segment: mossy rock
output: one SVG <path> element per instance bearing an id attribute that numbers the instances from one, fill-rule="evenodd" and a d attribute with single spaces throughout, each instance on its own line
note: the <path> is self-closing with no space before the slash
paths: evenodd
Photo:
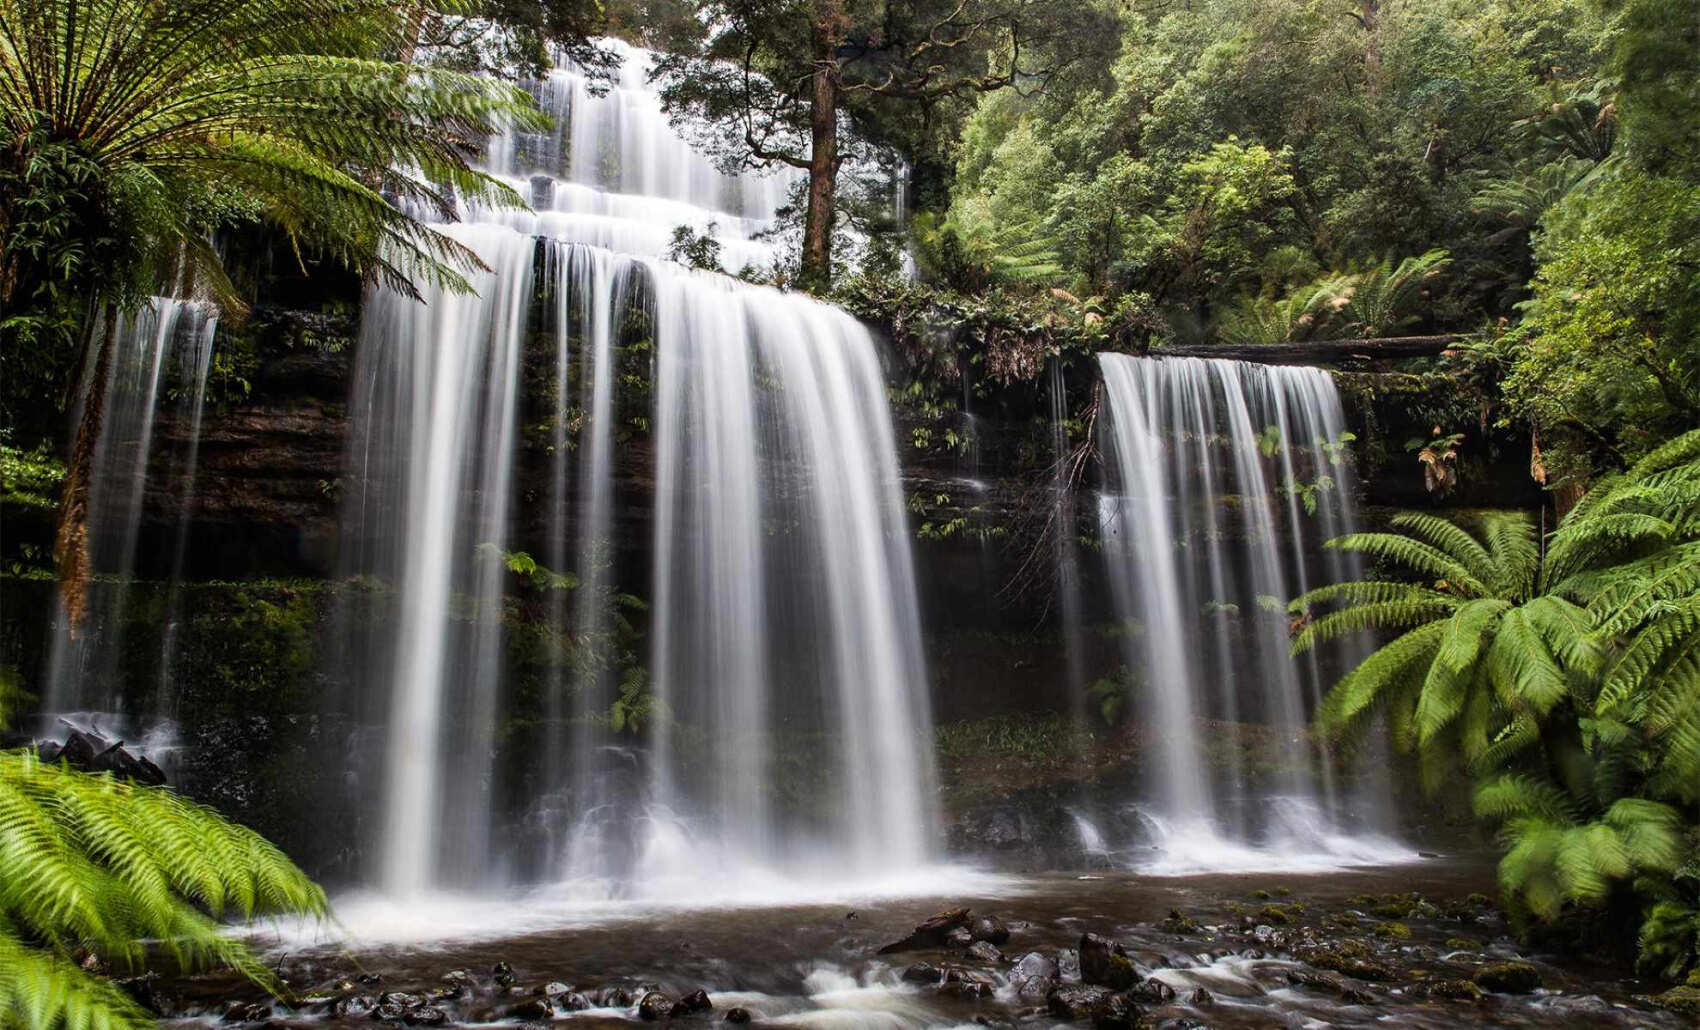
<path id="1" fill-rule="evenodd" d="M 1275 896 L 1268 890 L 1262 889 L 1258 889 L 1251 892 L 1251 897 L 1257 900 L 1270 900 Z"/>
<path id="2" fill-rule="evenodd" d="M 1508 961 L 1488 964 L 1477 970 L 1472 979 L 1484 989 L 1498 993 L 1523 994 L 1530 993 L 1542 986 L 1542 980 L 1538 969 L 1530 963 L 1518 961 Z"/>
<path id="3" fill-rule="evenodd" d="M 1483 946 L 1483 942 L 1475 938 L 1459 936 L 1448 938 L 1445 942 L 1445 947 L 1454 950 L 1466 950 L 1473 951 L 1480 950 Z"/>
<path id="4" fill-rule="evenodd" d="M 1673 988 L 1652 998 L 1656 1003 L 1672 1011 L 1686 1015 L 1700 1017 L 1700 986 L 1685 985 Z"/>
<path id="5" fill-rule="evenodd" d="M 1301 920 L 1305 911 L 1304 906 L 1299 904 L 1269 904 L 1257 910 L 1253 917 L 1257 922 L 1272 925 L 1293 925 Z"/>
<path id="6" fill-rule="evenodd" d="M 1482 999 L 1483 991 L 1477 984 L 1469 980 L 1448 978 L 1428 980 L 1419 985 L 1414 992 L 1433 998 L 1476 1002 Z"/>
<path id="7" fill-rule="evenodd" d="M 1371 932 L 1378 937 L 1395 940 L 1403 940 L 1411 938 L 1411 930 L 1405 923 L 1393 921 L 1376 925 Z"/>

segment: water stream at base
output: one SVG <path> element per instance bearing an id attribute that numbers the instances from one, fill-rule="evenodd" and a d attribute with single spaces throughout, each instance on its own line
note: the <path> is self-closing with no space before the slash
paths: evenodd
<path id="1" fill-rule="evenodd" d="M 722 174 L 673 133 L 646 78 L 649 54 L 614 43 L 626 61 L 613 88 L 599 97 L 575 68 L 558 68 L 534 90 L 558 124 L 546 135 L 507 134 L 491 142 L 485 165 L 532 200 L 537 212 L 465 209 L 463 223 L 442 227 L 485 259 L 474 297 L 427 291 L 421 302 L 377 289 L 368 298 L 353 397 L 347 573 L 393 589 L 378 630 L 354 651 L 352 693 L 388 698 L 366 712 L 383 730 L 377 882 L 390 896 L 551 880 L 582 898 L 700 892 L 705 877 L 721 884 L 841 879 L 924 865 L 935 837 L 929 724 L 914 585 L 884 380 L 871 336 L 854 319 L 821 303 L 663 261 L 676 227 L 715 233 L 726 268 L 771 262 L 774 245 L 760 238 L 789 187 L 785 177 Z M 517 784 L 493 759 L 519 690 L 501 661 L 510 634 L 502 555 L 517 548 L 525 521 L 543 524 L 545 561 L 573 580 L 548 592 L 548 631 L 580 658 L 625 646 L 620 627 L 647 617 L 648 637 L 636 659 L 557 662 L 545 673 L 539 770 Z M 641 449 L 652 454 L 651 568 L 640 572 L 613 522 L 618 437 Z M 522 426 L 538 415 L 549 425 L 546 482 L 524 479 Z M 653 408 L 618 411 L 633 374 L 653 381 Z M 534 839 L 520 839 L 502 809 L 517 796 Z M 647 616 L 632 598 L 648 578 Z M 616 732 L 640 719 L 645 737 Z"/>
<path id="2" fill-rule="evenodd" d="M 1153 795 L 1133 813 L 1145 829 L 1139 841 L 1123 845 L 1150 872 L 1188 872 L 1211 869 L 1292 868 L 1408 861 L 1416 855 L 1386 837 L 1338 784 L 1331 756 L 1310 741 L 1306 722 L 1320 700 L 1325 668 L 1339 672 L 1364 655 L 1362 640 L 1345 639 L 1299 659 L 1290 658 L 1287 601 L 1316 584 L 1355 577 L 1350 556 L 1319 545 L 1355 527 L 1341 405 L 1331 378 L 1317 369 L 1186 358 L 1142 358 L 1103 353 L 1099 358 L 1108 403 L 1103 431 L 1108 480 L 1101 506 L 1106 559 L 1134 693 L 1156 758 Z"/>

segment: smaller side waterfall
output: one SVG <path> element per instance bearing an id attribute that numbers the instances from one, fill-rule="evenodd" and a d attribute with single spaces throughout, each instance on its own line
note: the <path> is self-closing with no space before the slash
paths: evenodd
<path id="1" fill-rule="evenodd" d="M 56 618 L 50 653 L 44 711 L 56 715 L 86 710 L 135 717 L 156 714 L 148 706 L 170 704 L 167 690 L 155 699 L 125 698 L 114 693 L 124 649 L 124 621 L 131 584 L 141 572 L 169 578 L 168 616 L 176 610 L 175 583 L 186 547 L 186 528 L 193 501 L 203 396 L 218 320 L 213 308 L 193 301 L 156 296 L 135 313 L 119 316 L 111 336 L 111 363 L 101 430 L 93 451 L 88 516 L 92 578 L 86 622 L 74 635 L 61 612 Z M 180 506 L 175 531 L 171 534 L 164 564 L 140 560 L 144 507 L 149 490 L 169 492 Z M 166 453 L 155 439 L 162 417 L 189 433 L 188 446 Z M 163 638 L 159 679 L 169 676 L 176 638 L 168 625 Z"/>
<path id="2" fill-rule="evenodd" d="M 1147 359 L 1105 353 L 1099 357 L 1107 403 L 1103 440 L 1108 482 L 1102 505 L 1106 561 L 1151 754 L 1153 809 L 1145 821 L 1165 858 L 1194 868 L 1308 859 L 1390 860 L 1383 846 L 1351 842 L 1338 830 L 1347 806 L 1328 756 L 1313 749 L 1306 727 L 1326 680 L 1356 657 L 1361 644 L 1345 640 L 1338 653 L 1292 659 L 1287 601 L 1317 582 L 1351 578 L 1350 557 L 1320 545 L 1355 526 L 1342 411 L 1332 380 L 1320 370 L 1189 358 Z"/>

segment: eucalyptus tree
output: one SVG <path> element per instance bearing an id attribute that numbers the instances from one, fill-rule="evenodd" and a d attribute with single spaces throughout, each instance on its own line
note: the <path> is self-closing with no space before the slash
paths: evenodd
<path id="1" fill-rule="evenodd" d="M 85 527 L 90 457 L 102 420 L 117 316 L 164 290 L 198 292 L 240 309 L 211 238 L 220 225 L 263 222 L 284 234 L 297 251 L 323 254 L 403 292 L 425 283 L 464 290 L 478 256 L 420 219 L 452 219 L 456 196 L 519 205 L 510 190 L 472 168 L 471 160 L 487 135 L 508 121 L 539 125 L 542 118 L 521 90 L 461 73 L 397 60 L 415 43 L 418 21 L 386 0 L 0 0 L 0 349 L 8 373 L 70 353 L 86 365 L 82 414 L 69 460 L 56 551 L 67 610 L 74 626 L 82 615 L 89 558 Z"/>
<path id="2" fill-rule="evenodd" d="M 1001 89 L 1038 90 L 1063 69 L 1092 54 L 1097 44 L 1117 37 L 1113 16 L 1103 5 L 1067 0 L 919 0 L 905 4 L 883 0 L 700 0 L 697 16 L 708 28 L 696 46 L 663 60 L 657 70 L 669 110 L 690 116 L 700 127 L 699 136 L 728 166 L 790 166 L 808 172 L 800 277 L 809 288 L 822 289 L 830 282 L 839 173 L 848 153 L 843 144 L 846 130 L 875 138 L 890 132 L 892 121 L 911 117 L 936 130 L 938 120 L 952 121 L 951 103 Z"/>

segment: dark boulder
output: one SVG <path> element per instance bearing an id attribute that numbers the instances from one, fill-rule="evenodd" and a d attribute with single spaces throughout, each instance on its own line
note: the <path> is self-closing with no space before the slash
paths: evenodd
<path id="1" fill-rule="evenodd" d="M 969 909 L 961 908 L 937 913 L 921 923 L 905 938 L 882 947 L 878 954 L 888 954 L 906 951 L 941 947 L 945 945 L 947 936 L 952 930 L 967 927 L 969 920 Z"/>
<path id="2" fill-rule="evenodd" d="M 376 1021 L 393 1022 L 401 1022 L 407 1011 L 399 1006 L 391 1004 L 379 1004 L 370 1011 L 370 1018 Z"/>
<path id="3" fill-rule="evenodd" d="M 981 915 L 972 920 L 969 929 L 973 940 L 1001 946 L 1009 941 L 1011 932 L 1002 920 L 992 915 Z"/>
<path id="4" fill-rule="evenodd" d="M 1530 963 L 1519 961 L 1508 961 L 1486 965 L 1477 970 L 1472 978 L 1475 983 L 1486 990 L 1498 993 L 1521 994 L 1531 993 L 1543 985 L 1539 970 Z"/>
<path id="5" fill-rule="evenodd" d="M 1097 934 L 1087 933 L 1082 936 L 1079 946 L 1081 974 L 1083 981 L 1088 984 L 1104 986 L 1120 991 L 1133 987 L 1140 981 L 1139 973 L 1124 949 L 1118 943 Z"/>
<path id="6" fill-rule="evenodd" d="M 504 961 L 498 961 L 492 969 L 492 976 L 495 983 L 500 987 L 507 988 L 514 986 L 517 981 L 510 965 Z"/>
<path id="7" fill-rule="evenodd" d="M 1077 984 L 1063 984 L 1053 988 L 1046 997 L 1046 1007 L 1053 1016 L 1068 1020 L 1082 1020 L 1090 1017 L 1094 1008 L 1102 998 L 1112 993 L 1103 987 Z"/>
<path id="8" fill-rule="evenodd" d="M 422 995 L 400 992 L 386 992 L 379 996 L 378 1001 L 379 1005 L 393 1005 L 405 1010 L 420 1007 L 426 1002 Z"/>
<path id="9" fill-rule="evenodd" d="M 511 1004 L 502 1010 L 502 1018 L 527 1022 L 549 1020 L 554 1014 L 553 1008 L 547 1000 L 534 997 Z"/>
<path id="10" fill-rule="evenodd" d="M 1002 960 L 1002 955 L 996 947 L 987 941 L 976 941 L 966 949 L 966 956 L 977 961 L 988 963 L 995 963 Z"/>
<path id="11" fill-rule="evenodd" d="M 1092 1008 L 1091 1017 L 1093 1026 L 1102 1030 L 1133 1030 L 1144 1025 L 1144 1011 L 1128 992 L 1105 994 Z"/>
<path id="12" fill-rule="evenodd" d="M 929 963 L 920 962 L 911 965 L 902 971 L 901 979 L 907 982 L 931 985 L 935 985 L 943 981 L 943 970 Z"/>
<path id="13" fill-rule="evenodd" d="M 1213 1005 L 1215 1000 L 1213 995 L 1205 987 L 1198 987 L 1189 995 L 1188 1000 L 1191 1005 L 1198 1007 L 1207 1007 Z"/>
<path id="14" fill-rule="evenodd" d="M 638 1003 L 638 1014 L 644 1021 L 656 1021 L 666 1018 L 671 1015 L 675 1003 L 671 998 L 658 991 L 648 991 Z"/>
<path id="15" fill-rule="evenodd" d="M 626 1008 L 634 1005 L 634 998 L 631 992 L 623 987 L 612 986 L 603 988 L 594 995 L 596 1003 L 599 1007 Z"/>
<path id="16" fill-rule="evenodd" d="M 737 1025 L 741 1025 L 749 1023 L 753 1017 L 747 1009 L 740 1007 L 733 1007 L 726 1012 L 725 1021 Z"/>
<path id="17" fill-rule="evenodd" d="M 1173 988 L 1163 981 L 1155 978 L 1148 978 L 1133 987 L 1127 992 L 1134 1000 L 1143 1004 L 1155 1005 L 1166 1004 L 1175 1000 L 1176 994 Z"/>
<path id="18" fill-rule="evenodd" d="M 690 1015 L 711 1011 L 713 1007 L 710 999 L 705 990 L 698 989 L 686 995 L 672 1006 L 671 1015 L 675 1017 Z"/>

